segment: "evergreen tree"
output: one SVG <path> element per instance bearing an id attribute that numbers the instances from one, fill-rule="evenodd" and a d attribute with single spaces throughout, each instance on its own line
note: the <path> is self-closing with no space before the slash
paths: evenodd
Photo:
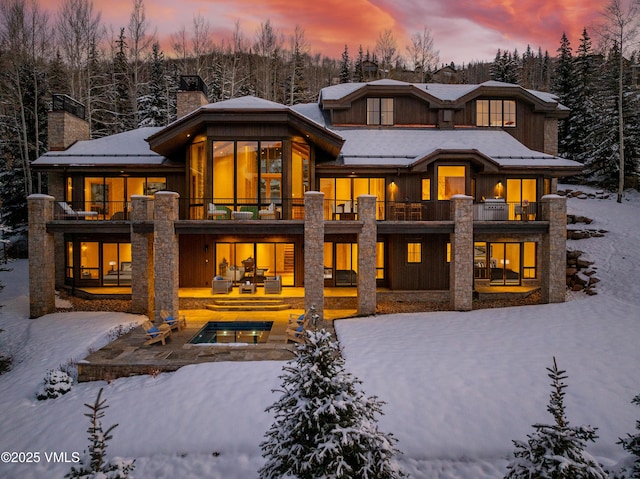
<path id="1" fill-rule="evenodd" d="M 354 63 L 354 76 L 353 78 L 354 82 L 364 82 L 364 73 L 363 66 L 364 58 L 362 46 L 361 44 L 359 47 L 358 55 Z"/>
<path id="2" fill-rule="evenodd" d="M 148 93 L 139 99 L 139 112 L 140 126 L 164 126 L 168 124 L 167 98 L 168 94 L 166 79 L 164 55 L 157 42 L 152 45 L 152 54 L 150 59 L 151 65 L 151 73 L 148 85 Z"/>
<path id="3" fill-rule="evenodd" d="M 553 368 L 547 368 L 551 382 L 552 391 L 547 409 L 554 419 L 554 424 L 534 424 L 535 432 L 527 436 L 528 441 L 513 441 L 515 448 L 514 454 L 515 458 L 507 465 L 508 472 L 504 479 L 537 479 L 541 478 L 556 479 L 606 479 L 607 475 L 602 468 L 592 456 L 585 451 L 586 442 L 594 442 L 597 437 L 595 428 L 588 426 L 570 427 L 566 416 L 564 403 L 566 371 L 558 369 L 555 357 L 553 357 Z"/>
<path id="4" fill-rule="evenodd" d="M 115 128 L 115 133 L 132 130 L 134 127 L 134 118 L 131 100 L 131 91 L 130 86 L 128 56 L 127 52 L 128 48 L 125 35 L 125 29 L 121 28 L 120 34 L 116 42 L 116 50 L 113 67 L 115 88 L 115 110 L 117 117 Z"/>
<path id="5" fill-rule="evenodd" d="M 343 52 L 341 61 L 340 66 L 340 72 L 339 83 L 349 83 L 351 80 L 351 63 L 349 58 L 348 49 L 347 45 L 345 43 L 345 47 Z"/>
<path id="6" fill-rule="evenodd" d="M 128 479 L 135 466 L 134 460 L 129 461 L 116 458 L 114 460 L 108 461 L 106 457 L 107 442 L 112 438 L 111 433 L 118 424 L 113 425 L 106 430 L 103 429 L 101 421 L 105 415 L 106 403 L 106 399 L 101 399 L 103 388 L 101 388 L 95 401 L 94 404 L 84 404 L 91 411 L 84 415 L 90 419 L 90 425 L 88 429 L 90 446 L 88 453 L 82 460 L 79 467 L 72 466 L 70 472 L 65 475 L 65 478 L 94 479 L 100 479 L 104 478 L 115 479 Z"/>
<path id="7" fill-rule="evenodd" d="M 390 479 L 403 477 L 402 473 L 395 468 L 392 462 L 393 456 L 398 453 L 394 446 L 395 438 L 378 431 L 375 415 L 381 414 L 382 404 L 376 397 L 366 397 L 357 387 L 361 382 L 346 372 L 337 342 L 332 341 L 330 334 L 324 330 L 304 332 L 307 340 L 296 348 L 296 358 L 285 365 L 282 377 L 282 396 L 267 410 L 275 412 L 275 420 L 261 446 L 266 463 L 259 472 L 262 479 L 279 479 L 283 477 L 295 477 L 299 479 L 332 478 L 341 479 L 364 478 Z"/>
<path id="8" fill-rule="evenodd" d="M 640 420 L 636 420 L 636 430 L 639 432 L 634 435 L 627 434 L 627 438 L 619 440 L 618 444 L 621 444 L 625 451 L 635 456 L 634 466 L 628 477 L 632 479 L 640 479 Z M 640 394 L 633 398 L 632 403 L 640 407 Z"/>
<path id="9" fill-rule="evenodd" d="M 577 91 L 576 73 L 572 53 L 572 49 L 569 41 L 565 33 L 563 33 L 556 61 L 552 87 L 553 92 L 557 95 L 559 100 L 562 104 L 570 109 L 569 117 L 563 121 L 559 123 L 559 130 L 558 134 L 559 144 L 559 154 L 571 157 L 576 151 L 575 140 L 579 139 L 571 135 L 572 116 L 575 115 L 574 106 L 574 102 Z"/>

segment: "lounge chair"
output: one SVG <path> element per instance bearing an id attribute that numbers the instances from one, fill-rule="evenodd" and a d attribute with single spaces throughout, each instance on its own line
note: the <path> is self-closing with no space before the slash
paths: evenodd
<path id="1" fill-rule="evenodd" d="M 171 336 L 171 328 L 164 324 L 157 326 L 153 325 L 150 321 L 145 321 L 142 326 L 148 339 L 144 344 L 146 345 L 150 345 L 157 342 L 161 342 L 162 346 L 166 344 L 166 338 Z"/>
<path id="2" fill-rule="evenodd" d="M 93 211 L 77 211 L 73 210 L 69 204 L 65 202 L 58 202 L 58 204 L 62 209 L 64 213 L 64 217 L 69 217 L 77 219 L 88 217 L 97 217 L 99 212 Z"/>
<path id="3" fill-rule="evenodd" d="M 171 330 L 176 329 L 179 331 L 183 328 L 186 328 L 186 319 L 184 315 L 175 316 L 165 310 L 161 310 L 160 316 L 163 322 L 163 325 L 167 325 Z"/>
<path id="4" fill-rule="evenodd" d="M 305 331 L 307 330 L 309 320 L 306 314 L 290 314 L 289 319 L 289 323 L 286 329 L 285 334 L 285 344 L 291 341 L 298 343 L 303 343 L 306 339 Z"/>

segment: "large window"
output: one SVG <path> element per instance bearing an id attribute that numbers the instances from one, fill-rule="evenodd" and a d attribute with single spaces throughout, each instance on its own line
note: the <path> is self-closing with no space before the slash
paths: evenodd
<path id="1" fill-rule="evenodd" d="M 438 196 L 438 200 L 449 200 L 453 195 L 460 194 L 465 194 L 465 172 L 466 170 L 464 166 L 440 166 L 437 168 Z"/>
<path id="2" fill-rule="evenodd" d="M 385 178 L 320 178 L 320 191 L 325 194 L 325 218 L 330 219 L 337 219 L 336 214 L 344 214 L 357 213 L 357 197 L 363 195 L 371 195 L 376 196 L 376 219 L 384 219 L 385 183 Z"/>
<path id="3" fill-rule="evenodd" d="M 266 243 L 217 243 L 215 248 L 216 256 L 216 275 L 235 282 L 242 282 L 263 283 L 265 277 L 281 276 L 282 286 L 291 286 L 295 285 L 294 243 L 286 243 L 264 242 Z"/>
<path id="4" fill-rule="evenodd" d="M 244 206 L 256 210 L 258 206 L 263 206 L 272 203 L 281 204 L 283 183 L 282 178 L 283 172 L 282 141 L 214 141 L 213 146 L 213 199 L 216 204 L 225 205 L 239 209 Z"/>
<path id="5" fill-rule="evenodd" d="M 367 98 L 367 125 L 394 125 L 394 105 L 393 98 Z"/>
<path id="6" fill-rule="evenodd" d="M 516 101 L 512 100 L 476 100 L 476 126 L 509 127 L 516 127 Z"/>
<path id="7" fill-rule="evenodd" d="M 84 210 L 98 212 L 98 219 L 105 219 L 118 220 L 127 219 L 130 212 L 131 195 L 151 195 L 166 188 L 166 178 L 162 177 L 84 177 Z M 68 191 L 70 186 L 68 181 Z"/>

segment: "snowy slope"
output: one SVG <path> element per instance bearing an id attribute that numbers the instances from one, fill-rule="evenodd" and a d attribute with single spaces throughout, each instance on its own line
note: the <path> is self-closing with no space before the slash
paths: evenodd
<path id="1" fill-rule="evenodd" d="M 640 199 L 637 195 L 620 205 L 611 200 L 569 200 L 569 212 L 595 219 L 589 227 L 609 230 L 605 237 L 570 242 L 569 248 L 582 250 L 599 271 L 598 296 L 570 295 L 567 303 L 481 311 L 404 314 L 338 321 L 336 327 L 349 370 L 362 380 L 365 391 L 386 401 L 380 429 L 395 435 L 404 454 L 398 461 L 413 478 L 469 479 L 500 478 L 504 474 L 513 439 L 524 439 L 533 423 L 551 421 L 546 409 L 549 392 L 546 370 L 555 355 L 560 368 L 568 370 L 567 413 L 572 425 L 589 424 L 599 428 L 599 440 L 589 450 L 607 467 L 626 457 L 616 442 L 620 436 L 633 432 L 640 410 L 629 402 L 640 390 L 640 247 Z M 0 294 L 0 348 L 17 358 L 13 370 L 0 377 L 0 451 L 41 452 L 39 464 L 0 463 L 0 477 L 10 479 L 63 477 L 71 464 L 45 462 L 43 452 L 81 452 L 87 447 L 84 403 L 93 402 L 100 386 L 109 405 L 103 425 L 119 423 L 107 451 L 109 455 L 136 458 L 135 478 L 199 478 L 252 479 L 262 464 L 259 445 L 272 420 L 264 411 L 277 397 L 270 391 L 278 387 L 281 362 L 216 363 L 188 366 L 174 373 L 76 385 L 62 398 L 41 402 L 34 398 L 46 371 L 73 358 L 81 358 L 90 347 L 99 347 L 115 325 L 142 321 L 144 317 L 117 313 L 63 313 L 28 320 L 27 262 L 20 261 L 10 264 L 14 271 L 0 273 L 5 288 Z"/>

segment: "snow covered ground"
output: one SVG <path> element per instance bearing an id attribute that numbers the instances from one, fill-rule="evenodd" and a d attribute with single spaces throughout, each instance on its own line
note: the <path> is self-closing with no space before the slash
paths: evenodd
<path id="1" fill-rule="evenodd" d="M 613 200 L 569 199 L 569 212 L 595 219 L 588 227 L 609 230 L 605 237 L 568 242 L 571 249 L 581 249 L 599 271 L 598 295 L 569 294 L 567 303 L 476 311 L 403 314 L 340 321 L 335 324 L 349 370 L 362 380 L 367 395 L 376 395 L 386 402 L 380 424 L 382 431 L 394 433 L 402 453 L 399 464 L 414 478 L 465 479 L 502 478 L 515 439 L 524 439 L 534 423 L 552 421 L 546 410 L 550 388 L 546 370 L 555 355 L 560 368 L 567 370 L 567 416 L 573 425 L 590 424 L 598 428 L 599 440 L 588 450 L 609 468 L 627 457 L 616 441 L 634 430 L 640 410 L 629 402 L 640 390 L 640 194 L 629 194 L 621 205 Z M 0 463 L 0 478 L 18 479 L 63 477 L 72 464 L 46 460 L 52 452 L 81 453 L 87 446 L 86 403 L 93 403 L 100 387 L 109 407 L 102 425 L 118 423 L 107 451 L 108 455 L 136 458 L 135 478 L 175 478 L 252 479 L 263 462 L 259 446 L 273 419 L 263 410 L 274 402 L 283 362 L 214 363 L 189 366 L 172 373 L 74 385 L 70 393 L 55 400 L 37 401 L 35 395 L 46 372 L 105 343 L 109 331 L 117 325 L 143 321 L 144 317 L 117 313 L 64 313 L 28 320 L 27 261 L 11 262 L 12 272 L 0 272 L 5 288 L 0 294 L 0 351 L 14 356 L 14 369 L 0 377 L 0 452 L 39 452 L 39 463 Z"/>

